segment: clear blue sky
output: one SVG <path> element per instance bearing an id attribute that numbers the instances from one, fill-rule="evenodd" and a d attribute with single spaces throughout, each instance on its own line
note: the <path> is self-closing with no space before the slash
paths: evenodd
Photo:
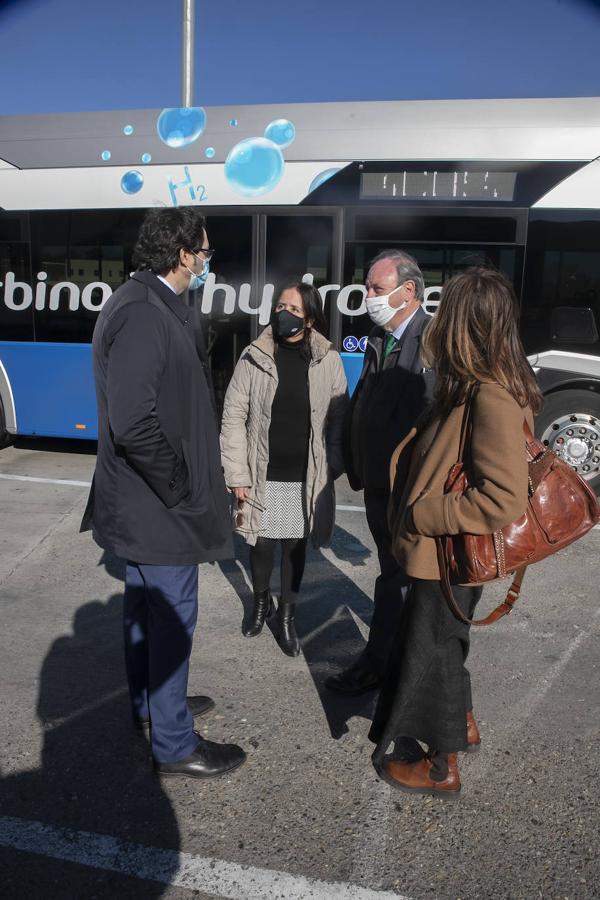
<path id="1" fill-rule="evenodd" d="M 600 96 L 600 3 L 590 0 L 412 0 L 214 0 L 197 0 L 195 104 L 200 105 L 379 99 L 395 99 Z M 0 6 L 0 115 L 89 110 L 166 107 L 180 105 L 180 64 L 181 0 L 5 0 Z"/>

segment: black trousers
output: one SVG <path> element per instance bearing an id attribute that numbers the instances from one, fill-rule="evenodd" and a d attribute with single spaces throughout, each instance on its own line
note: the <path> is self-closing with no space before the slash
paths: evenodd
<path id="1" fill-rule="evenodd" d="M 465 664 L 469 649 L 470 626 L 457 619 L 449 607 L 441 589 L 440 582 L 415 579 L 408 594 L 402 620 L 393 646 L 390 664 L 379 698 L 369 736 L 377 746 L 372 758 L 376 765 L 381 763 L 390 743 L 401 737 L 414 738 L 439 751 L 452 752 L 467 749 L 466 713 L 472 708 L 470 676 Z M 482 587 L 454 586 L 453 592 L 460 609 L 471 619 L 482 592 Z"/>
<path id="2" fill-rule="evenodd" d="M 274 565 L 275 550 L 278 543 L 281 544 L 281 598 L 284 602 L 297 603 L 305 566 L 307 539 L 274 539 L 259 537 L 256 543 L 250 550 L 250 562 L 254 594 L 263 592 L 269 589 Z"/>
<path id="3" fill-rule="evenodd" d="M 363 656 L 363 662 L 370 669 L 382 676 L 386 670 L 393 642 L 399 625 L 406 596 L 410 581 L 393 556 L 391 550 L 391 535 L 387 519 L 387 510 L 390 494 L 386 491 L 374 491 L 365 489 L 364 498 L 368 525 L 377 547 L 380 573 L 375 582 L 374 595 L 374 608 L 368 641 Z"/>

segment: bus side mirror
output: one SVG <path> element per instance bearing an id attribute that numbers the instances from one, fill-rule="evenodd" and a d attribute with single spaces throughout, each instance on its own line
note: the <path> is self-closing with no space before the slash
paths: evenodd
<path id="1" fill-rule="evenodd" d="M 570 342 L 582 344 L 593 344 L 599 341 L 599 335 L 595 317 L 592 309 L 583 307 L 556 307 L 552 309 L 550 331 L 552 341 L 559 342 Z"/>

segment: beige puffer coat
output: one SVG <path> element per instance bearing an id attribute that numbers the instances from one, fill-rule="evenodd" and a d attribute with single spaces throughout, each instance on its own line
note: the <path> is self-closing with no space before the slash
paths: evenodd
<path id="1" fill-rule="evenodd" d="M 242 354 L 237 364 L 225 396 L 221 435 L 221 453 L 227 487 L 250 487 L 250 502 L 244 505 L 244 522 L 240 532 L 250 545 L 255 545 L 261 523 L 264 504 L 272 403 L 278 382 L 274 353 L 275 345 L 270 325 Z M 344 470 L 342 454 L 342 422 L 348 399 L 347 384 L 341 357 L 324 336 L 313 330 L 310 337 L 312 358 L 308 371 L 309 395 L 311 414 L 308 463 L 305 486 L 309 528 L 313 544 L 321 547 L 329 542 L 335 522 L 335 498 L 334 481 Z"/>

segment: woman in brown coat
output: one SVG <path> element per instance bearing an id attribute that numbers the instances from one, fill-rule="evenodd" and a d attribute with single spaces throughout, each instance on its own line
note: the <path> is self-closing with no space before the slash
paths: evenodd
<path id="1" fill-rule="evenodd" d="M 445 285 L 437 314 L 424 335 L 423 353 L 436 372 L 436 392 L 433 407 L 421 427 L 414 428 L 396 452 L 396 479 L 390 511 L 395 555 L 413 581 L 386 681 L 381 692 L 369 738 L 378 744 L 372 758 L 381 777 L 400 790 L 455 796 L 461 791 L 456 752 L 478 748 L 479 737 L 473 716 L 469 674 L 464 665 L 469 647 L 469 627 L 452 614 L 441 588 L 435 537 L 462 533 L 487 534 L 503 527 L 524 513 L 527 504 L 528 474 L 522 425 L 541 407 L 541 394 L 526 359 L 518 332 L 516 300 L 511 285 L 500 273 L 477 267 L 454 277 Z M 457 457 L 466 399 L 473 395 L 467 461 L 472 486 L 463 493 L 444 493 L 444 482 Z M 483 588 L 457 585 L 452 591 L 462 611 L 471 619 Z M 392 740 L 397 744 L 392 756 L 385 755 Z M 418 741 L 429 746 L 427 755 Z"/>

